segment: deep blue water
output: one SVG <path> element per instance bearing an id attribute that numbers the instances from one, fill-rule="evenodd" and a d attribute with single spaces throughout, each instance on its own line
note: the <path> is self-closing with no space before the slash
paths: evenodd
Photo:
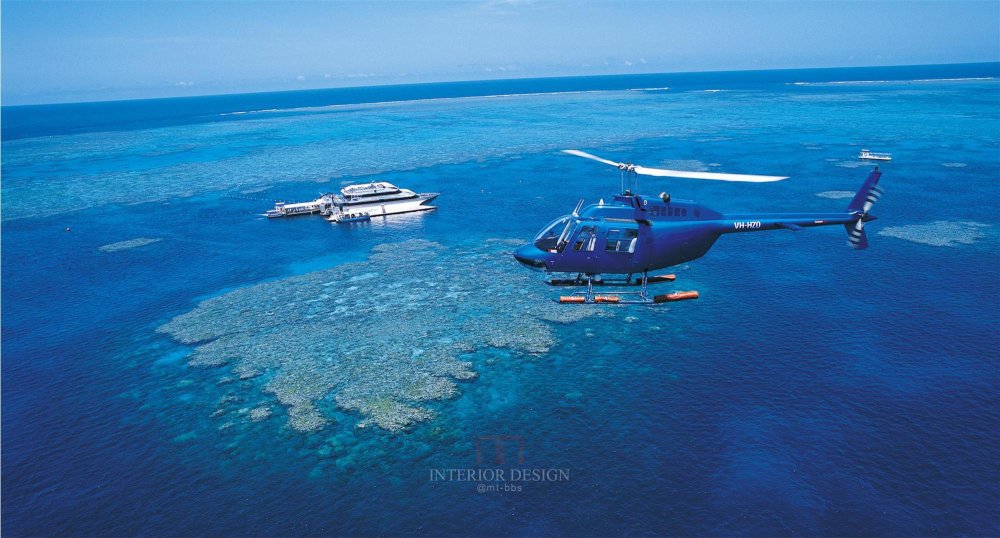
<path id="1" fill-rule="evenodd" d="M 1000 533 L 1000 442 L 998 197 L 1000 193 L 1000 87 L 997 64 L 980 65 L 523 80 L 129 102 L 4 108 L 2 159 L 3 533 L 22 535 L 320 535 L 333 534 L 510 535 L 995 535 Z M 861 147 L 892 152 L 866 251 L 851 251 L 841 228 L 724 236 L 703 259 L 675 268 L 678 289 L 699 289 L 700 300 L 661 307 L 610 307 L 599 317 L 550 326 L 555 343 L 548 353 L 532 355 L 484 345 L 468 353 L 478 378 L 460 382 L 457 397 L 426 403 L 437 415 L 399 434 L 357 426 L 360 415 L 337 408 L 331 393 L 320 400 L 328 426 L 310 434 L 289 429 L 283 408 L 258 380 L 219 385 L 228 368 L 191 368 L 185 361 L 192 350 L 156 329 L 209 298 L 367 258 L 374 246 L 422 237 L 457 249 L 500 237 L 526 240 L 583 196 L 591 202 L 614 193 L 618 173 L 557 152 L 568 147 L 654 166 L 789 175 L 786 182 L 757 185 L 642 179 L 642 191 L 668 191 L 723 211 L 838 211 L 849 201 L 817 193 L 857 190 L 870 167 L 854 158 Z M 309 217 L 270 222 L 257 216 L 277 198 L 298 200 L 378 176 L 415 190 L 442 192 L 437 212 L 346 229 Z M 431 468 L 567 469 L 568 481 L 521 483 L 522 491 L 477 493 L 476 482 L 431 482 Z M 235 390 L 252 406 L 269 404 L 276 416 L 219 431 L 224 418 L 211 417 L 221 397 Z M 518 436 L 525 444 L 523 467 L 510 444 L 505 465 L 476 462 L 476 438 L 489 435 Z M 99 247 L 144 236 L 159 242 L 111 253 Z M 514 276 L 523 272 L 507 255 L 489 261 Z M 451 268 L 470 263 L 461 254 L 444 254 Z M 555 297 L 538 279 L 531 293 Z M 485 292 L 477 301 L 501 300 Z"/>

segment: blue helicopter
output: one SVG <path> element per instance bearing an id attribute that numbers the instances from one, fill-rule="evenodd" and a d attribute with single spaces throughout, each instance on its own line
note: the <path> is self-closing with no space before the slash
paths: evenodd
<path id="1" fill-rule="evenodd" d="M 678 265 L 702 257 L 722 234 L 781 229 L 797 231 L 807 227 L 841 225 L 847 230 L 849 246 L 864 250 L 868 245 L 864 224 L 877 218 L 868 213 L 882 193 L 877 184 L 882 175 L 877 166 L 869 175 L 845 211 L 824 213 L 723 214 L 689 200 L 672 199 L 666 192 L 653 197 L 636 194 L 638 175 L 746 182 L 782 181 L 785 177 L 667 170 L 611 161 L 579 150 L 564 150 L 565 153 L 593 160 L 619 168 L 622 176 L 622 192 L 607 203 L 603 201 L 584 207 L 582 198 L 571 214 L 559 217 L 543 228 L 530 243 L 518 248 L 514 253 L 515 259 L 529 268 L 550 273 L 575 273 L 575 277 L 547 280 L 548 284 L 555 286 L 586 286 L 586 291 L 559 298 L 560 302 L 579 303 L 609 302 L 614 303 L 655 303 L 697 297 L 697 292 L 686 292 L 650 297 L 647 285 L 674 280 L 673 275 L 648 275 L 652 271 Z M 594 286 L 620 286 L 639 287 L 638 291 L 595 294 Z"/>

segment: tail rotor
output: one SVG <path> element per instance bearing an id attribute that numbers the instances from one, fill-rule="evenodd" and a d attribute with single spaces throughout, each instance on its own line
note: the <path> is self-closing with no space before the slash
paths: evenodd
<path id="1" fill-rule="evenodd" d="M 878 184 L 881 174 L 877 167 L 866 180 L 848 207 L 848 211 L 858 216 L 857 220 L 852 224 L 844 224 L 848 234 L 848 245 L 855 249 L 860 250 L 868 248 L 868 241 L 864 229 L 864 223 L 878 218 L 868 214 L 874 204 L 882 195 L 884 191 Z"/>
<path id="2" fill-rule="evenodd" d="M 864 221 L 860 218 L 853 226 L 850 224 L 845 224 L 845 228 L 848 233 L 848 245 L 857 250 L 863 250 L 868 248 L 868 243 L 866 235 L 864 231 Z"/>

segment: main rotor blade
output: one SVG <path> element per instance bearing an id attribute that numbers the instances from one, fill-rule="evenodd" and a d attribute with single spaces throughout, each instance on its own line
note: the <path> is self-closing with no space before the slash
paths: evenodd
<path id="1" fill-rule="evenodd" d="M 650 176 L 713 180 L 740 182 L 771 182 L 785 180 L 787 176 L 772 176 L 702 172 L 672 170 L 652 168 L 611 161 L 583 151 L 572 149 L 574 150 L 562 150 L 562 152 L 596 161 L 623 169 L 630 169 L 638 174 Z"/>
<path id="2" fill-rule="evenodd" d="M 740 182 L 772 182 L 787 179 L 787 177 L 781 176 L 772 176 L 718 173 L 685 171 L 679 171 L 663 169 L 650 168 L 642 166 L 636 166 L 635 171 L 637 174 L 650 176 L 713 180 Z"/>
<path id="3" fill-rule="evenodd" d="M 593 160 L 617 167 L 623 166 L 623 163 L 614 162 L 579 150 L 572 149 L 570 150 L 562 150 L 563 153 L 565 153 Z"/>

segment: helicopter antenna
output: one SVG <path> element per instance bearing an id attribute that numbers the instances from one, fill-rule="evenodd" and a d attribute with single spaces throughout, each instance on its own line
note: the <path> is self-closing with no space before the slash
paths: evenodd
<path id="1" fill-rule="evenodd" d="M 626 173 L 638 175 L 648 175 L 648 176 L 714 180 L 738 182 L 770 182 L 784 180 L 788 176 L 773 176 L 738 174 L 731 174 L 707 172 L 683 171 L 653 168 L 627 163 L 611 161 L 582 151 L 573 149 L 574 150 L 563 150 L 564 153 L 593 160 L 617 167 L 622 171 L 624 189 L 624 177 Z M 637 189 L 637 176 L 634 181 Z"/>

